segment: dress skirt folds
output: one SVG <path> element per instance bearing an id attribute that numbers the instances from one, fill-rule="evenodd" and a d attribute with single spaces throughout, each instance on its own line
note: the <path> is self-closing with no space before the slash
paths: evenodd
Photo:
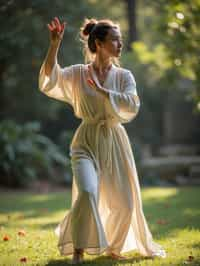
<path id="1" fill-rule="evenodd" d="M 74 247 L 83 248 L 87 254 L 97 254 L 113 252 L 117 254 L 134 250 L 145 256 L 157 255 L 163 257 L 167 254 L 160 244 L 154 242 L 143 212 L 140 186 L 132 150 L 126 130 L 122 124 L 132 121 L 137 114 L 140 107 L 140 101 L 137 93 L 135 79 L 129 70 L 118 67 L 113 64 L 103 85 L 109 92 L 109 97 L 105 99 L 102 95 L 91 88 L 87 81 L 88 65 L 80 64 L 73 65 L 63 68 L 56 62 L 50 76 L 45 74 L 43 61 L 39 76 L 39 89 L 48 96 L 65 102 L 73 107 L 75 117 L 83 119 L 75 133 L 70 146 L 70 153 L 73 176 L 72 191 L 72 200 L 71 207 L 61 222 L 55 227 L 55 232 L 58 237 L 58 247 L 61 255 L 72 255 Z M 94 69 L 92 68 L 93 79 L 99 84 Z"/>

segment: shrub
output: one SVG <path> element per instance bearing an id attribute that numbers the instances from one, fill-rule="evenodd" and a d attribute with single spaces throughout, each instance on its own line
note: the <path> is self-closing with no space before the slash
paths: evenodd
<path id="1" fill-rule="evenodd" d="M 48 138 L 40 133 L 40 122 L 29 122 L 23 125 L 19 125 L 10 120 L 4 120 L 0 125 L 0 172 L 1 176 L 0 183 L 2 185 L 14 187 L 27 186 L 35 180 L 42 179 L 49 179 L 55 182 L 65 182 L 65 176 L 66 168 L 69 168 L 69 159 L 61 151 L 59 147 Z"/>

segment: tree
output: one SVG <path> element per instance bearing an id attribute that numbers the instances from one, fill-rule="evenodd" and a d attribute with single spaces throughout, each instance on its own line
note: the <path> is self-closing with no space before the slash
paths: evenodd
<path id="1" fill-rule="evenodd" d="M 137 35 L 136 18 L 136 0 L 125 0 L 126 4 L 127 15 L 128 21 L 128 41 L 127 45 L 129 50 L 131 49 L 131 46 L 132 42 L 136 41 L 138 36 Z"/>
<path id="2" fill-rule="evenodd" d="M 199 24 L 200 26 L 200 0 L 195 0 L 189 3 L 187 0 L 179 1 L 181 0 L 171 1 L 167 2 L 163 0 L 158 1 L 154 2 L 149 1 L 154 7 L 156 12 L 159 12 L 160 16 L 156 27 L 157 33 L 161 36 L 162 33 L 162 42 L 168 50 L 169 57 L 173 63 L 175 67 L 182 77 L 189 79 L 192 83 L 192 85 L 188 91 L 188 96 L 195 101 L 197 109 L 200 111 L 200 66 L 199 61 L 200 47 L 199 43 L 200 37 Z"/>

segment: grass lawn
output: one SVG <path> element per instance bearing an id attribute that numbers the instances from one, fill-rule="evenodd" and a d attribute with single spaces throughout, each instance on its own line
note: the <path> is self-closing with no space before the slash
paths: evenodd
<path id="1" fill-rule="evenodd" d="M 55 226 L 61 221 L 70 205 L 71 195 L 70 189 L 66 191 L 46 194 L 42 194 L 10 192 L 1 193 L 0 198 L 0 266 L 35 265 L 58 265 L 63 266 L 69 264 L 71 256 L 60 256 L 57 247 L 57 237 L 54 233 Z M 86 262 L 82 265 L 122 265 L 126 266 L 131 265 L 167 265 L 200 265 L 200 187 L 188 187 L 182 188 L 170 187 L 168 188 L 143 188 L 142 193 L 144 213 L 152 233 L 155 241 L 163 245 L 166 250 L 168 258 L 164 259 L 157 258 L 153 260 L 141 257 L 136 251 L 127 253 L 127 260 L 119 262 L 113 261 L 104 255 L 99 256 L 85 256 Z M 2 239 L 7 235 L 8 241 Z"/>

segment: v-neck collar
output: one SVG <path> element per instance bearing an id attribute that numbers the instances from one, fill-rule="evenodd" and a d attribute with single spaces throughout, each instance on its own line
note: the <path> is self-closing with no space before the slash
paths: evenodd
<path id="1" fill-rule="evenodd" d="M 98 85 L 98 86 L 102 87 L 106 86 L 105 85 L 108 81 L 111 75 L 111 73 L 114 67 L 113 63 L 111 63 L 111 66 L 102 85 L 100 83 L 95 71 L 93 65 L 91 64 L 93 63 L 89 64 L 91 68 L 91 73 L 92 77 L 94 80 Z"/>

